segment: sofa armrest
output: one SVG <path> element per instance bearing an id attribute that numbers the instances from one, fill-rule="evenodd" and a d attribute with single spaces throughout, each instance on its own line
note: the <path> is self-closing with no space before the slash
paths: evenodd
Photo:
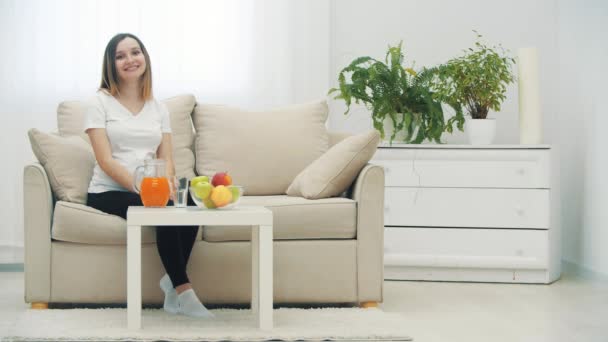
<path id="1" fill-rule="evenodd" d="M 357 246 L 358 294 L 359 302 L 365 302 L 369 301 L 382 302 L 383 295 L 384 267 L 383 261 L 384 253 L 384 194 L 385 190 L 384 169 L 380 165 L 367 164 L 361 171 L 353 186 L 351 198 L 357 202 Z"/>
<path id="2" fill-rule="evenodd" d="M 53 209 L 53 196 L 47 175 L 43 167 L 37 163 L 24 166 L 24 182 L 23 186 L 24 210 L 24 267 L 25 289 L 25 301 L 30 303 L 35 302 L 50 302 L 51 232 Z"/>

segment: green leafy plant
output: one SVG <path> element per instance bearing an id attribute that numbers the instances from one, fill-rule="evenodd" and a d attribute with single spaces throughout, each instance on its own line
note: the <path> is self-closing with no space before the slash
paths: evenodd
<path id="1" fill-rule="evenodd" d="M 448 104 L 458 112 L 462 113 L 463 109 L 474 119 L 486 119 L 489 110 L 500 111 L 501 104 L 505 99 L 506 90 L 508 85 L 514 82 L 514 77 L 510 68 L 515 64 L 515 60 L 500 46 L 489 47 L 482 43 L 480 34 L 474 31 L 478 35 L 475 44 L 475 48 L 468 48 L 463 56 L 449 60 L 448 62 L 435 68 L 433 72 L 436 76 L 434 80 L 433 90 L 435 91 L 435 98 Z"/>
<path id="2" fill-rule="evenodd" d="M 389 47 L 383 62 L 367 56 L 356 58 L 346 67 L 341 70 L 338 77 L 339 87 L 330 89 L 329 94 L 336 93 L 335 99 L 343 99 L 347 105 L 347 109 L 344 114 L 349 114 L 352 102 L 364 103 L 371 112 L 374 128 L 380 132 L 382 138 L 385 138 L 384 121 L 389 118 L 393 126 L 393 132 L 389 139 L 391 143 L 399 132 L 405 132 L 403 142 L 420 144 L 426 139 L 440 143 L 441 134 L 445 131 L 452 131 L 451 125 L 456 119 L 446 126 L 441 103 L 431 91 L 431 84 L 434 78 L 434 73 L 425 68 L 417 72 L 412 68 L 403 67 L 404 56 L 402 50 L 402 42 L 397 46 Z M 459 127 L 461 131 L 464 120 L 461 114 Z M 349 81 L 346 76 L 351 76 Z"/>

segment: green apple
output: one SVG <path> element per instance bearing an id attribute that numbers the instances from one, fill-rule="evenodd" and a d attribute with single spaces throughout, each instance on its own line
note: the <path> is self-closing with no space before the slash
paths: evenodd
<path id="1" fill-rule="evenodd" d="M 210 183 L 206 182 L 202 182 L 198 181 L 192 188 L 195 195 L 196 196 L 201 199 L 207 199 L 212 191 L 213 187 Z"/>
<path id="2" fill-rule="evenodd" d="M 209 177 L 207 176 L 197 176 L 199 177 L 195 177 L 190 180 L 190 184 L 193 188 L 197 184 L 201 182 L 205 182 L 209 183 Z"/>
<path id="3" fill-rule="evenodd" d="M 206 208 L 211 209 L 215 209 L 216 207 L 213 201 L 209 198 L 205 198 L 204 200 L 203 198 L 203 202 Z"/>
<path id="4" fill-rule="evenodd" d="M 229 188 L 232 194 L 232 202 L 237 202 L 240 197 L 240 192 L 238 187 L 231 187 L 233 186 L 229 187 Z"/>

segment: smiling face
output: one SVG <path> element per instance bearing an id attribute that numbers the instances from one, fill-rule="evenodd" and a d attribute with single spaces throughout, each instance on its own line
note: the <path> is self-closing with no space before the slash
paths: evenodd
<path id="1" fill-rule="evenodd" d="M 116 70 L 118 74 L 118 77 L 121 83 L 126 83 L 140 80 L 142 75 L 146 72 L 146 59 L 141 47 L 136 40 L 130 37 L 127 37 L 120 41 L 116 47 L 115 64 Z"/>
<path id="2" fill-rule="evenodd" d="M 141 88 L 141 97 L 146 100 L 153 98 L 152 87 L 152 74 L 150 57 L 144 45 L 141 40 L 132 34 L 128 33 L 118 33 L 108 43 L 105 49 L 102 68 L 102 76 L 99 89 L 105 91 L 113 96 L 119 96 L 119 88 L 127 84 L 138 84 Z"/>

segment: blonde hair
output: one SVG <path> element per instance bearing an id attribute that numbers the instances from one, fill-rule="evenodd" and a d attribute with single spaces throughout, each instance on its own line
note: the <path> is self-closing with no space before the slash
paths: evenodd
<path id="1" fill-rule="evenodd" d="M 119 95 L 119 80 L 115 62 L 117 45 L 126 38 L 132 38 L 137 41 L 144 55 L 146 63 L 146 68 L 140 80 L 141 88 L 141 95 L 144 100 L 148 100 L 153 97 L 152 90 L 152 77 L 150 57 L 144 45 L 135 35 L 128 33 L 121 33 L 114 36 L 108 43 L 105 50 L 102 67 L 102 76 L 100 90 L 104 90 L 113 96 Z"/>

